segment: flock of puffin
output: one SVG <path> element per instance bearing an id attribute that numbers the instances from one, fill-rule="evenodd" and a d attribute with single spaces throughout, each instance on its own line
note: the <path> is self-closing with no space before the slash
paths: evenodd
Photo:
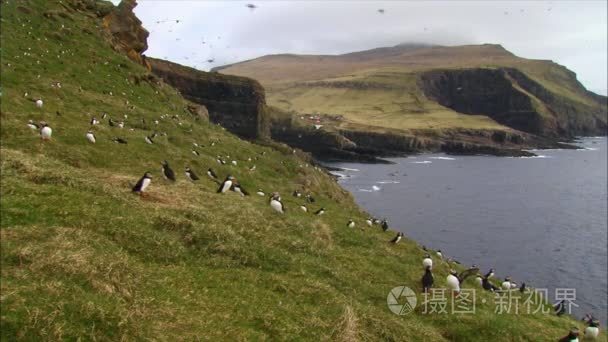
<path id="1" fill-rule="evenodd" d="M 494 275 L 494 269 L 490 269 L 486 274 L 480 275 L 478 266 L 474 265 L 468 269 L 460 273 L 452 269 L 446 279 L 447 287 L 457 296 L 460 292 L 460 285 L 469 277 L 475 275 L 477 284 L 485 290 L 493 292 L 518 290 L 522 293 L 528 291 L 525 282 L 519 285 L 507 276 L 498 288 L 490 280 Z M 216 192 L 221 194 L 232 191 L 242 196 L 249 196 L 249 192 L 244 189 L 233 175 L 227 175 L 221 183 L 213 169 L 209 168 L 206 173 L 209 178 L 220 185 Z M 432 272 L 433 262 L 431 255 L 427 253 L 422 261 L 424 273 L 421 279 L 422 289 L 426 293 L 433 287 L 434 277 Z M 599 320 L 589 313 L 582 319 L 587 325 L 584 335 L 586 339 L 596 339 L 599 335 Z M 38 130 L 42 141 L 50 140 L 52 135 L 52 128 L 45 122 L 36 123 L 29 119 L 27 126 L 34 130 Z M 145 172 L 132 189 L 133 193 L 143 195 L 152 182 L 152 176 L 151 172 Z M 269 197 L 269 204 L 272 209 L 281 214 L 285 213 L 286 209 L 278 192 L 272 192 Z M 163 177 L 171 182 L 176 182 L 176 175 L 166 160 L 161 163 Z M 389 228 L 387 220 L 370 217 L 364 222 L 369 226 L 378 225 L 386 232 Z M 578 328 L 572 328 L 566 336 L 558 341 L 562 342 L 577 342 L 580 334 Z M 187 165 L 184 172 L 187 179 L 194 182 L 200 180 L 199 176 Z M 305 197 L 307 203 L 314 203 L 315 201 L 311 194 L 304 195 L 296 189 L 292 195 L 297 198 Z M 555 311 L 558 316 L 565 313 L 565 306 L 563 301 L 554 306 Z M 90 129 L 85 135 L 86 140 L 92 143 L 96 143 L 96 137 Z M 405 235 L 401 232 L 388 242 L 395 244 L 399 243 Z M 110 126 L 124 127 L 124 122 L 117 123 L 109 119 Z M 313 213 L 318 216 L 325 214 L 325 208 L 321 207 Z M 345 225 L 349 228 L 355 228 L 356 224 L 351 218 Z M 145 137 L 146 142 L 152 144 L 155 133 Z M 42 108 L 44 102 L 38 98 L 35 102 L 36 107 Z M 439 260 L 444 260 L 441 250 L 437 250 L 435 253 Z M 303 211 L 308 212 L 307 204 L 302 204 L 298 207 Z M 116 138 L 111 139 L 118 143 L 127 143 L 124 139 Z M 96 118 L 92 118 L 90 124 L 95 125 L 100 123 Z M 267 195 L 259 188 L 256 194 L 260 196 Z M 218 156 L 217 161 L 221 164 L 228 163 Z M 449 258 L 445 261 L 459 264 L 454 260 Z M 428 252 L 426 247 L 422 246 L 423 250 Z M 236 160 L 231 163 L 237 165 Z M 199 153 L 193 149 L 193 153 Z M 250 170 L 255 169 L 254 165 Z M 212 142 L 212 146 L 216 143 Z"/>

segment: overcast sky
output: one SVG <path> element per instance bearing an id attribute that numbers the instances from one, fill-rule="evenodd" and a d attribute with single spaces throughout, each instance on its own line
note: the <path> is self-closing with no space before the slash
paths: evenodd
<path id="1" fill-rule="evenodd" d="M 527 58 L 550 59 L 576 72 L 580 81 L 589 89 L 607 95 L 607 1 L 414 1 L 202 1 L 140 0 L 135 12 L 150 32 L 148 55 L 207 70 L 212 67 L 275 53 L 336 54 L 394 45 L 406 42 L 417 42 L 447 45 L 497 43 L 519 56 Z M 247 8 L 248 3 L 255 4 L 255 9 Z M 214 63 L 208 63 L 207 59 L 214 59 Z M 384 13 L 379 13 L 377 9 L 384 9 Z"/>

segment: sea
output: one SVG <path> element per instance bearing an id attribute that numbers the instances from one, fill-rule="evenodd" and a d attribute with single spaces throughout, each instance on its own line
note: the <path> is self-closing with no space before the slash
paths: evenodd
<path id="1" fill-rule="evenodd" d="M 493 267 L 499 279 L 509 276 L 516 282 L 547 290 L 551 301 L 569 296 L 573 315 L 579 319 L 586 313 L 593 313 L 606 327 L 608 304 L 608 265 L 607 244 L 608 228 L 607 137 L 587 137 L 576 139 L 577 150 L 533 150 L 537 157 L 460 156 L 440 154 L 425 154 L 402 158 L 391 158 L 391 164 L 327 163 L 328 166 L 342 169 L 333 173 L 339 176 L 339 183 L 354 195 L 356 201 L 374 217 L 388 219 L 390 226 L 421 244 L 433 249 L 441 249 L 445 257 L 450 257 L 464 265 L 477 264 L 483 273 Z"/>

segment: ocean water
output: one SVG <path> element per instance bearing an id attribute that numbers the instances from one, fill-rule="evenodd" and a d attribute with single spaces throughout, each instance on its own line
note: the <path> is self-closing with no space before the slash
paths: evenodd
<path id="1" fill-rule="evenodd" d="M 525 282 L 532 287 L 549 289 L 549 296 L 553 301 L 556 288 L 572 288 L 577 290 L 572 313 L 580 319 L 585 313 L 592 313 L 602 321 L 605 328 L 607 320 L 608 265 L 607 244 L 608 227 L 607 139 L 603 137 L 579 139 L 580 150 L 547 150 L 533 151 L 540 156 L 529 158 L 511 158 L 487 156 L 450 156 L 442 154 L 419 155 L 414 157 L 391 159 L 395 165 L 374 164 L 334 163 L 328 165 L 342 168 L 340 183 L 355 196 L 357 202 L 376 217 L 388 219 L 393 229 L 398 229 L 414 240 L 433 249 L 441 249 L 445 256 L 454 258 L 464 265 L 478 264 L 483 272 L 495 267 L 497 277 L 511 276 L 518 283 Z"/>

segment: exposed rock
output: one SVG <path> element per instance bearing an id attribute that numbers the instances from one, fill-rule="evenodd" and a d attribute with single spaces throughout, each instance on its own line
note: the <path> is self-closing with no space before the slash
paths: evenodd
<path id="1" fill-rule="evenodd" d="M 197 120 L 209 121 L 209 115 L 208 111 L 205 106 L 201 105 L 193 104 L 188 104 L 187 106 L 187 110 L 193 115 L 194 115 Z"/>
<path id="2" fill-rule="evenodd" d="M 243 77 L 205 72 L 160 59 L 147 58 L 153 73 L 160 77 L 168 84 L 179 90 L 183 96 L 193 102 L 204 105 L 207 109 L 210 120 L 221 125 L 230 131 L 243 137 L 253 139 L 264 139 L 270 137 L 269 124 L 266 114 L 265 91 L 257 81 Z"/>
<path id="3" fill-rule="evenodd" d="M 143 23 L 134 15 L 133 10 L 137 5 L 136 0 L 122 0 L 119 5 L 115 7 L 104 16 L 103 20 L 103 24 L 106 29 L 111 35 L 111 41 L 114 49 L 123 53 L 132 60 L 140 64 L 146 66 L 150 71 L 150 67 L 142 53 L 148 49 L 147 40 L 149 33 L 141 24 Z"/>
<path id="4" fill-rule="evenodd" d="M 474 68 L 476 69 L 436 70 L 423 73 L 420 77 L 420 84 L 426 96 L 449 108 L 461 113 L 477 115 L 487 115 L 500 123 L 512 128 L 541 136 L 552 137 L 598 134 L 596 135 L 606 135 L 606 105 L 599 95 L 588 96 L 592 103 L 586 104 L 556 95 L 515 68 Z M 577 82 L 574 76 L 571 81 Z"/>

